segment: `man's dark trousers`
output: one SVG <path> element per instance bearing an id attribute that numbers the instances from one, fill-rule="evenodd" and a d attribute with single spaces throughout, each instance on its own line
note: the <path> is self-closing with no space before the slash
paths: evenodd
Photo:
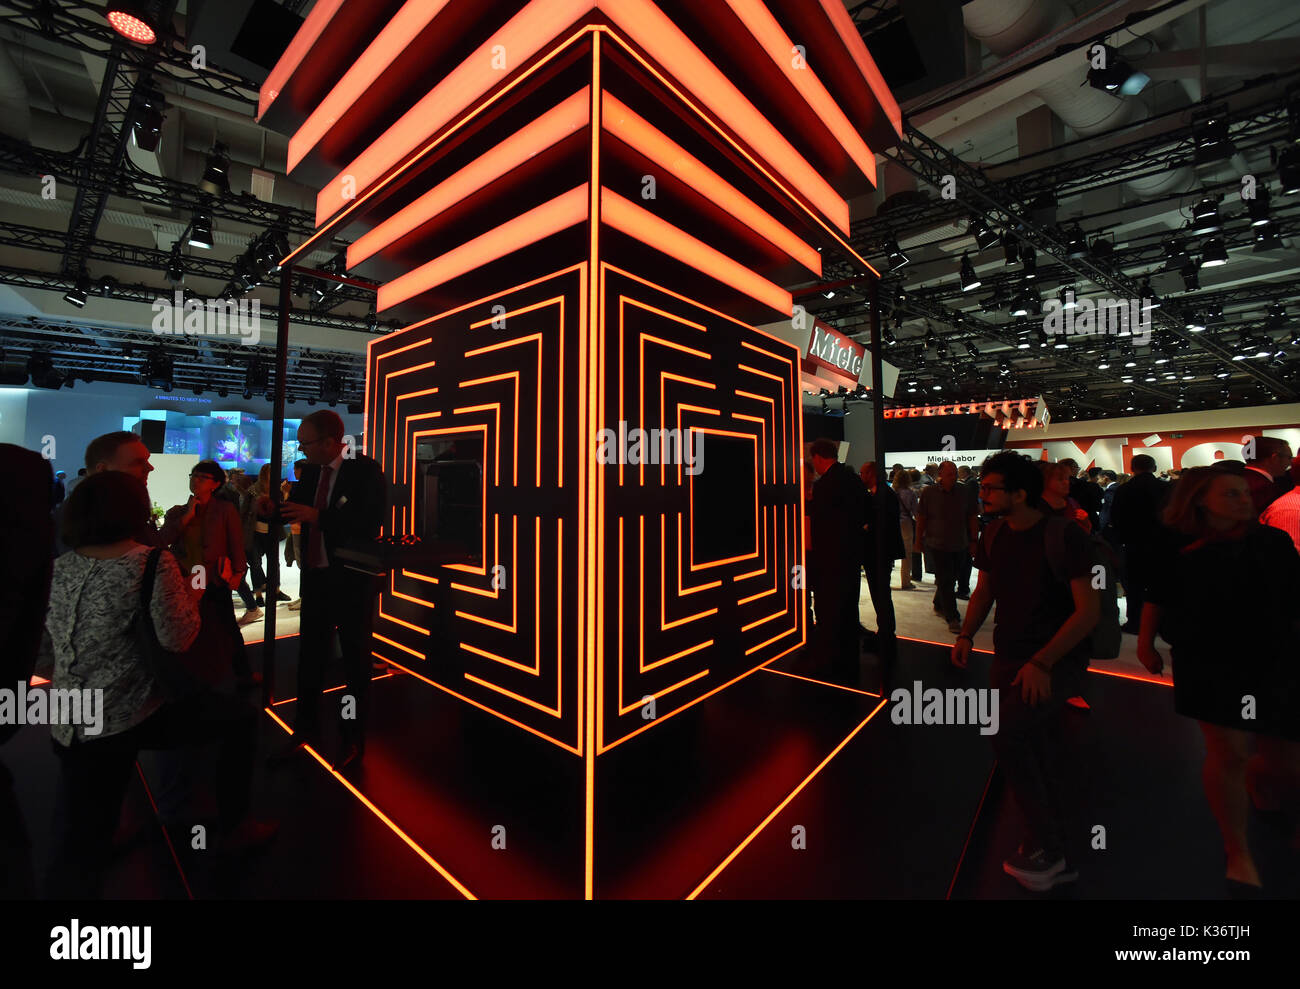
<path id="1" fill-rule="evenodd" d="M 822 663 L 828 664 L 835 675 L 852 677 L 858 673 L 860 660 L 860 627 L 859 608 L 860 579 L 856 569 L 819 581 L 812 587 L 817 621 L 814 631 L 816 645 L 815 654 Z"/>
<path id="2" fill-rule="evenodd" d="M 1052 667 L 1050 697 L 1033 706 L 1022 699 L 1021 687 L 1010 685 L 1023 662 L 995 657 L 990 677 L 992 687 L 999 690 L 999 731 L 991 738 L 998 764 L 1025 822 L 1025 854 L 1031 854 L 1037 846 L 1043 848 L 1051 862 L 1065 854 L 1065 814 L 1063 795 L 1068 789 L 1064 784 L 1065 761 L 1062 756 L 1062 720 L 1066 698 L 1082 693 L 1082 670 L 1066 661 L 1058 662 Z"/>
<path id="3" fill-rule="evenodd" d="M 933 559 L 937 589 L 934 598 L 934 603 L 948 621 L 960 621 L 960 615 L 956 603 L 956 586 L 961 557 L 964 551 L 951 551 L 931 549 L 927 551 Z"/>
<path id="4" fill-rule="evenodd" d="M 1141 622 L 1141 613 L 1146 599 L 1147 589 L 1150 583 L 1150 570 L 1155 549 L 1144 543 L 1136 543 L 1125 546 L 1124 563 L 1124 585 L 1126 604 L 1127 624 L 1135 634 Z"/>
<path id="5" fill-rule="evenodd" d="M 319 738 L 320 712 L 324 666 L 332 654 L 332 634 L 337 627 L 348 693 L 355 703 L 354 718 L 342 718 L 345 711 L 340 697 L 340 726 L 343 740 L 363 747 L 371 672 L 371 644 L 375 595 L 374 577 L 338 565 L 303 569 L 301 576 L 301 617 L 297 728 L 311 738 Z"/>

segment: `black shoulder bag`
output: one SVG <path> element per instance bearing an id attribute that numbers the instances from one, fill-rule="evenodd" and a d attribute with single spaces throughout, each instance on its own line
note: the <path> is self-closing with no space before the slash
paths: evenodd
<path id="1" fill-rule="evenodd" d="M 162 549 L 156 548 L 149 553 L 141 581 L 138 612 L 134 624 L 138 651 L 146 666 L 157 682 L 167 701 L 175 701 L 192 695 L 202 689 L 202 683 L 186 668 L 185 653 L 173 652 L 165 648 L 159 640 L 153 621 L 151 607 L 157 569 Z"/>

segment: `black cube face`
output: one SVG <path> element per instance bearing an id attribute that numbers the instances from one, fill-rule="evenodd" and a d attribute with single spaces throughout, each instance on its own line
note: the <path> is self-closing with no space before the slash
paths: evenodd
<path id="1" fill-rule="evenodd" d="M 755 554 L 757 542 L 757 505 L 754 497 L 758 467 L 755 444 L 752 439 L 722 435 L 697 430 L 691 434 L 685 453 L 695 462 L 691 469 L 699 472 L 692 476 L 694 511 L 692 523 L 692 561 L 698 565 L 724 560 L 732 560 Z"/>
<path id="2" fill-rule="evenodd" d="M 483 442 L 479 436 L 460 436 L 421 440 L 416 446 L 416 523 L 421 541 L 443 551 L 464 554 L 474 566 L 482 566 L 484 495 Z"/>

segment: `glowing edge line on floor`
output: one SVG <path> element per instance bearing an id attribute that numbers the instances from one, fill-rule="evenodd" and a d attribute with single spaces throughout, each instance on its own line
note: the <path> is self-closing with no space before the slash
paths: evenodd
<path id="1" fill-rule="evenodd" d="M 889 702 L 882 698 L 879 703 L 858 726 L 853 729 L 792 792 L 777 805 L 767 816 L 685 899 L 694 900 L 757 836 L 820 772 L 872 719 Z"/>
<path id="2" fill-rule="evenodd" d="M 450 884 L 468 900 L 478 900 L 475 896 L 417 843 L 403 831 L 349 781 L 339 773 L 310 745 L 304 743 L 303 748 L 309 754 L 350 792 L 369 810 Z M 262 710 L 289 735 L 293 736 L 294 732 L 274 711 L 267 707 Z"/>

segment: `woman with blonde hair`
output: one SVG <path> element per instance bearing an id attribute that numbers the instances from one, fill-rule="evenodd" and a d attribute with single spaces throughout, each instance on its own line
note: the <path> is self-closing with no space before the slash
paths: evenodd
<path id="1" fill-rule="evenodd" d="M 1199 721 L 1207 749 L 1201 778 L 1207 799 L 1221 831 L 1226 853 L 1226 879 L 1230 896 L 1257 896 L 1262 883 L 1246 837 L 1250 799 L 1261 810 L 1300 811 L 1300 607 L 1300 555 L 1284 532 L 1257 523 L 1247 480 L 1228 468 L 1213 466 L 1188 469 L 1173 489 L 1162 520 L 1175 540 L 1161 555 L 1142 614 L 1137 655 L 1154 675 L 1163 671 L 1163 660 L 1155 646 L 1156 631 L 1171 644 L 1175 710 Z M 1266 574 L 1264 581 L 1241 580 L 1247 571 Z"/>

